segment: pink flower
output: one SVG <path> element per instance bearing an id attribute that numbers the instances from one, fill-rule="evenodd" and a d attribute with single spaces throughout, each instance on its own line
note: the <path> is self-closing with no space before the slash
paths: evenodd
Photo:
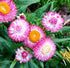
<path id="1" fill-rule="evenodd" d="M 29 51 L 27 51 L 24 49 L 23 48 L 21 45 L 20 49 L 17 49 L 15 59 L 21 62 L 20 63 L 24 62 L 23 63 L 30 61 L 30 60 L 32 56 Z"/>
<path id="2" fill-rule="evenodd" d="M 60 13 L 53 12 L 55 13 L 51 12 L 47 12 L 49 13 L 46 13 L 46 15 L 44 15 L 42 22 L 44 27 L 49 31 L 54 32 L 58 31 L 59 29 L 60 31 L 63 26 L 63 22 L 64 22 L 63 18 L 60 17 L 62 16 L 58 14 Z"/>
<path id="3" fill-rule="evenodd" d="M 56 46 L 53 41 L 49 38 L 43 38 L 38 42 L 37 42 L 33 49 L 34 56 L 39 60 L 44 61 L 46 61 L 53 57 L 53 55 L 54 55 L 56 50 Z"/>
<path id="4" fill-rule="evenodd" d="M 34 25 L 32 25 L 31 28 L 31 30 L 28 38 L 25 40 L 23 44 L 28 47 L 32 49 L 33 47 L 41 38 L 46 37 L 46 34 L 45 34 L 43 29 L 38 26 Z"/>
<path id="5" fill-rule="evenodd" d="M 10 37 L 11 38 L 13 38 L 11 39 L 17 42 L 18 40 L 19 42 L 23 41 L 28 37 L 30 30 L 30 26 L 28 22 L 23 19 L 17 19 L 11 23 L 8 29 L 8 33 Z"/>
<path id="6" fill-rule="evenodd" d="M 11 0 L 0 0 L 0 22 L 5 22 L 12 21 L 14 19 L 17 14 L 17 9 L 15 3 Z"/>

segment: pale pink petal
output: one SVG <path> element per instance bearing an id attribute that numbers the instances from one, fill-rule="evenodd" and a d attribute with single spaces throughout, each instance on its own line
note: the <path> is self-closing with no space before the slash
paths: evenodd
<path id="1" fill-rule="evenodd" d="M 62 17 L 60 17 L 62 16 L 58 14 L 60 13 L 52 12 L 47 12 L 49 13 L 45 13 L 47 14 L 43 16 L 45 17 L 41 18 L 44 19 L 42 21 L 43 25 L 48 31 L 55 32 L 61 30 L 62 26 L 63 28 L 63 23 L 64 21 Z M 60 27 L 60 25 L 61 25 L 61 26 Z"/>
<path id="2" fill-rule="evenodd" d="M 34 56 L 39 60 L 43 61 L 47 61 L 48 60 L 54 56 L 56 50 L 56 46 L 53 41 L 49 38 L 43 38 L 38 42 L 37 42 L 33 49 Z"/>
<path id="3" fill-rule="evenodd" d="M 23 19 L 17 19 L 11 23 L 8 29 L 8 33 L 10 38 L 13 38 L 11 39 L 17 42 L 18 40 L 19 42 L 23 41 L 29 36 L 30 30 L 30 26 L 28 22 Z"/>

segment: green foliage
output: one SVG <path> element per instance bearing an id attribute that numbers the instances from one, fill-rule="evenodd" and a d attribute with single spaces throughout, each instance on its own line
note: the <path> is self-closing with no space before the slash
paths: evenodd
<path id="1" fill-rule="evenodd" d="M 42 6 L 46 4 L 45 3 L 53 2 L 54 9 L 55 7 L 56 9 L 57 10 L 62 9 L 61 6 L 66 5 L 67 6 L 67 10 L 70 10 L 70 0 L 40 0 L 40 2 Z M 51 7 L 52 7 L 52 6 L 51 5 Z"/>
<path id="2" fill-rule="evenodd" d="M 54 59 L 50 59 L 48 62 L 50 63 L 51 67 L 56 67 L 58 65 L 59 61 L 55 61 L 57 60 L 53 58 Z"/>
<path id="3" fill-rule="evenodd" d="M 62 5 L 66 5 L 68 10 L 70 10 L 70 0 L 60 0 L 62 1 L 58 0 L 53 0 L 56 1 L 55 6 L 59 8 L 57 9 L 61 9 L 60 5 L 61 6 Z"/>
<path id="4" fill-rule="evenodd" d="M 13 0 L 16 4 L 18 10 L 18 14 L 19 13 L 25 12 L 27 7 L 32 4 L 39 2 L 41 0 L 20 0 L 16 1 L 18 0 Z"/>
<path id="5" fill-rule="evenodd" d="M 10 68 L 14 68 L 15 64 L 16 64 L 17 60 L 14 60 L 10 66 Z"/>
<path id="6" fill-rule="evenodd" d="M 0 62 L 0 68 L 9 68 L 10 64 L 10 61 L 8 60 L 2 60 L 4 61 Z"/>
<path id="7" fill-rule="evenodd" d="M 54 38 L 55 39 L 52 38 L 54 41 L 58 43 L 58 42 L 62 42 L 65 41 L 70 40 L 70 38 L 64 38 L 60 39 Z"/>
<path id="8" fill-rule="evenodd" d="M 16 42 L 18 43 L 14 42 L 11 38 L 9 38 L 7 29 L 9 25 L 11 22 L 7 23 L 4 23 L 0 24 L 0 68 L 60 68 L 64 67 L 68 68 L 67 65 L 66 67 L 62 61 L 64 59 L 60 53 L 59 51 L 61 50 L 61 51 L 65 50 L 67 46 L 70 47 L 70 38 L 69 34 L 70 30 L 70 26 L 68 27 L 69 26 L 64 26 L 60 31 L 53 33 L 55 32 L 52 32 L 45 30 L 46 36 L 52 38 L 52 39 L 55 43 L 57 47 L 57 51 L 55 53 L 54 57 L 51 59 L 47 61 L 43 62 L 36 59 L 35 58 L 34 56 L 28 63 L 21 63 L 21 64 L 15 60 L 14 61 L 15 54 L 15 50 L 21 46 L 21 44 L 24 48 L 32 53 L 32 50 L 26 47 L 24 47 L 23 42 L 20 43 Z M 57 10 L 57 6 L 59 8 L 60 3 L 62 5 L 66 3 L 70 3 L 69 0 L 65 1 L 67 0 L 64 0 L 64 3 L 63 0 L 59 1 L 61 0 L 13 0 L 16 4 L 18 12 L 18 14 L 23 13 L 21 12 L 25 12 L 25 14 L 27 18 L 26 18 L 29 23 L 30 21 L 31 26 L 32 25 L 34 24 L 39 26 L 43 28 L 42 24 L 41 20 L 42 22 L 42 18 L 45 13 L 46 15 L 46 11 L 49 12 L 47 11 L 51 11 L 55 12 L 53 11 Z M 33 13 L 26 13 L 27 7 L 33 4 L 37 4 L 38 8 L 37 6 L 38 10 L 37 8 Z M 64 32 L 66 32 L 66 38 L 64 38 Z M 56 37 L 51 37 L 51 34 L 54 34 L 55 36 Z M 69 66 L 69 62 L 66 60 L 68 66 Z M 41 5 L 38 4 L 42 3 L 41 4 Z"/>

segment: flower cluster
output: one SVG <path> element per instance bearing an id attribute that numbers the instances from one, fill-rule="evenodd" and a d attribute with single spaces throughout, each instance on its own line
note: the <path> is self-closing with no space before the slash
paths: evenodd
<path id="1" fill-rule="evenodd" d="M 28 21 L 26 21 L 26 17 L 23 13 L 18 16 L 17 15 L 17 19 L 13 21 L 12 20 L 15 18 L 17 11 L 17 9 L 15 3 L 11 0 L 1 0 L 0 3 L 0 22 L 4 22 L 12 21 L 10 25 L 9 24 L 8 30 L 8 34 L 11 39 L 17 42 L 20 42 L 25 41 L 23 42 L 24 46 L 31 48 L 32 50 L 33 48 L 33 53 L 35 57 L 39 60 L 43 61 L 47 61 L 48 60 L 54 56 L 56 50 L 56 46 L 52 39 L 51 38 L 47 38 L 45 33 L 44 32 L 43 28 L 40 27 L 36 25 L 30 25 Z M 45 15 L 44 16 L 42 22 L 44 27 L 48 30 L 52 32 L 55 32 L 59 30 L 63 27 L 63 23 L 64 21 L 62 17 L 61 19 L 61 15 L 58 14 L 60 13 L 53 12 L 49 12 Z M 24 62 L 22 63 L 28 62 L 31 58 L 32 56 L 29 51 L 26 51 L 21 45 L 20 49 L 17 49 L 15 59 L 19 61 L 20 61 L 20 63 Z"/>
<path id="2" fill-rule="evenodd" d="M 23 44 L 27 47 L 31 48 L 31 50 L 36 43 L 37 42 L 42 38 L 46 37 L 46 34 L 45 34 L 43 29 L 38 26 L 34 25 L 31 25 L 31 30 L 29 36 L 24 42 Z"/>

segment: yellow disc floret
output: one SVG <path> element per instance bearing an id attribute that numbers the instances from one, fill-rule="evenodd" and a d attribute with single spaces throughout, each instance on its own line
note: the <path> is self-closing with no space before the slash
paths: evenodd
<path id="1" fill-rule="evenodd" d="M 50 52 L 51 48 L 49 45 L 46 45 L 42 47 L 41 52 L 44 56 L 45 55 Z"/>
<path id="2" fill-rule="evenodd" d="M 38 41 L 40 38 L 40 33 L 38 31 L 34 30 L 32 30 L 29 35 L 29 37 L 30 41 L 34 42 L 34 43 Z"/>
<path id="3" fill-rule="evenodd" d="M 0 13 L 4 14 L 8 14 L 10 12 L 10 8 L 8 4 L 5 2 L 0 2 Z"/>

